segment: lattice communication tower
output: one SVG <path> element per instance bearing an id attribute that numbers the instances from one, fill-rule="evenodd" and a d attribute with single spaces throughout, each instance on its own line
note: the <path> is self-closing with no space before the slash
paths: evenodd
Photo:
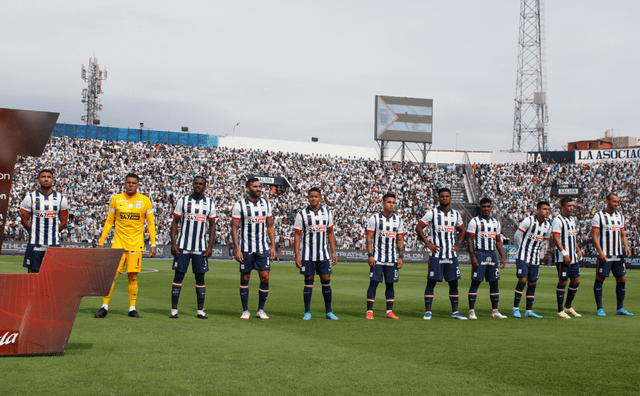
<path id="1" fill-rule="evenodd" d="M 104 93 L 101 88 L 102 86 L 102 81 L 107 79 L 107 70 L 100 70 L 99 67 L 97 58 L 90 58 L 88 69 L 82 64 L 81 75 L 82 79 L 86 82 L 88 82 L 88 87 L 82 90 L 82 100 L 86 114 L 81 117 L 82 121 L 85 121 L 87 125 L 100 125 L 100 120 L 98 112 L 104 108 L 100 103 L 99 95 Z"/>
<path id="2" fill-rule="evenodd" d="M 545 61 L 545 48 L 543 14 L 544 5 L 542 0 L 521 0 L 519 36 L 518 69 L 517 73 L 514 122 L 512 151 L 516 152 L 527 151 L 548 151 L 547 129 L 548 117 L 546 100 Z M 526 150 L 525 143 L 528 139 L 534 143 L 528 147 L 532 150 Z"/>

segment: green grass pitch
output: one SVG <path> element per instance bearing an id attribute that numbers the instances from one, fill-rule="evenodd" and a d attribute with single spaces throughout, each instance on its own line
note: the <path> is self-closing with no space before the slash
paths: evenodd
<path id="1" fill-rule="evenodd" d="M 259 395 L 386 394 L 411 395 L 563 395 L 640 394 L 640 366 L 639 317 L 615 317 L 615 288 L 613 278 L 604 283 L 604 307 L 609 316 L 596 318 L 593 291 L 594 269 L 583 269 L 582 283 L 573 305 L 584 317 L 565 320 L 556 317 L 555 269 L 542 267 L 534 308 L 544 319 L 513 319 L 510 314 L 516 280 L 514 266 L 502 271 L 500 308 L 509 319 L 491 319 L 487 283 L 483 283 L 478 294 L 476 322 L 451 320 L 447 283 L 435 287 L 434 318 L 429 322 L 422 320 L 426 265 L 408 263 L 400 272 L 394 311 L 401 320 L 384 319 L 384 285 L 378 289 L 374 321 L 364 320 L 369 271 L 366 264 L 338 263 L 332 276 L 333 310 L 341 319 L 336 322 L 324 319 L 324 306 L 318 277 L 312 300 L 313 320 L 303 323 L 302 277 L 293 263 L 273 263 L 269 296 L 265 309 L 272 319 L 266 321 L 256 319 L 258 278 L 254 272 L 250 286 L 251 320 L 241 321 L 238 265 L 234 262 L 210 262 L 205 307 L 210 320 L 196 320 L 195 281 L 190 272 L 184 280 L 178 320 L 169 320 L 170 294 L 173 273 L 168 260 L 144 260 L 137 309 L 144 318 L 136 320 L 127 316 L 126 275 L 118 278 L 108 317 L 98 320 L 92 316 L 102 303 L 99 297 L 84 297 L 64 356 L 0 357 L 0 395 L 53 394 L 120 394 L 199 395 L 204 394 Z M 640 315 L 640 270 L 628 272 L 625 308 Z M 0 256 L 0 273 L 23 272 L 21 257 Z M 460 283 L 461 311 L 466 315 L 470 266 L 462 265 L 463 279 Z"/>

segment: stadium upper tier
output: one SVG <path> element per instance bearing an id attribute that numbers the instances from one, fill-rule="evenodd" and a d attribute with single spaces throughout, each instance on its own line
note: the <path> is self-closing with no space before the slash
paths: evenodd
<path id="1" fill-rule="evenodd" d="M 155 207 L 159 243 L 168 243 L 173 208 L 178 198 L 191 192 L 192 177 L 202 173 L 208 180 L 207 194 L 215 199 L 218 212 L 216 243 L 224 245 L 230 242 L 230 215 L 233 204 L 243 196 L 245 175 L 256 174 L 286 177 L 294 188 L 274 187 L 265 188 L 265 197 L 273 202 L 277 239 L 280 246 L 291 246 L 293 239 L 293 222 L 295 213 L 306 206 L 306 191 L 313 186 L 320 186 L 323 191 L 325 205 L 334 212 L 338 248 L 365 248 L 364 230 L 368 217 L 380 209 L 379 199 L 387 190 L 398 193 L 398 210 L 407 227 L 405 242 L 408 250 L 424 249 L 417 241 L 414 228 L 425 210 L 434 206 L 434 192 L 441 187 L 455 188 L 464 183 L 462 168 L 454 165 L 414 164 L 382 164 L 378 160 L 348 159 L 325 155 L 295 154 L 271 151 L 190 146 L 145 142 L 114 142 L 84 138 L 52 137 L 42 157 L 19 158 L 16 164 L 5 239 L 26 239 L 25 233 L 20 225 L 19 204 L 27 191 L 37 188 L 36 175 L 39 169 L 47 167 L 55 169 L 56 189 L 69 197 L 71 217 L 68 231 L 63 234 L 65 241 L 94 242 L 98 239 L 105 221 L 110 197 L 123 191 L 124 176 L 131 171 L 142 177 L 140 191 L 151 198 Z M 483 194 L 493 198 L 499 214 L 514 223 L 533 211 L 538 200 L 549 199 L 550 186 L 555 183 L 583 181 L 587 192 L 578 202 L 581 242 L 588 242 L 589 222 L 593 213 L 603 207 L 606 191 L 617 190 L 622 200 L 621 208 L 627 219 L 627 234 L 633 248 L 638 240 L 638 179 L 640 168 L 637 164 L 612 163 L 583 165 L 520 164 L 476 165 L 476 177 Z M 557 204 L 552 202 L 553 211 L 557 213 Z"/>
<path id="2" fill-rule="evenodd" d="M 195 146 L 204 147 L 214 147 L 218 146 L 218 135 L 198 134 L 186 132 L 177 132 L 153 130 L 142 128 L 137 129 L 90 125 L 82 125 L 57 123 L 54 128 L 51 136 L 61 137 L 82 138 L 113 141 L 162 143 L 166 144 Z"/>

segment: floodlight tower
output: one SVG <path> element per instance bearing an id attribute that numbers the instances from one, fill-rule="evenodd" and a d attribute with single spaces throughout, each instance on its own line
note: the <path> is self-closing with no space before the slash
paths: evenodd
<path id="1" fill-rule="evenodd" d="M 87 125 L 99 125 L 100 121 L 98 112 L 103 109 L 98 96 L 103 93 L 101 88 L 102 84 L 102 80 L 107 80 L 107 70 L 100 70 L 99 67 L 97 58 L 89 58 L 89 65 L 87 69 L 82 64 L 81 75 L 82 79 L 86 82 L 88 82 L 88 87 L 84 89 L 82 93 L 84 108 L 87 114 L 81 117 L 82 121 L 85 121 Z"/>
<path id="2" fill-rule="evenodd" d="M 516 85 L 515 108 L 512 151 L 517 152 L 526 151 L 525 142 L 528 138 L 532 138 L 533 143 L 531 151 L 548 151 L 547 129 L 548 116 L 546 103 L 545 58 L 545 48 L 543 14 L 543 0 L 521 0 L 519 36 L 518 68 Z"/>

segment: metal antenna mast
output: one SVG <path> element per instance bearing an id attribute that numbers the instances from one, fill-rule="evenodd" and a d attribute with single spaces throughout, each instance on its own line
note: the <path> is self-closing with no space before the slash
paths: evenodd
<path id="1" fill-rule="evenodd" d="M 512 151 L 517 152 L 526 151 L 525 143 L 529 137 L 533 142 L 532 151 L 548 151 L 547 129 L 548 116 L 546 101 L 546 85 L 545 76 L 546 70 L 543 13 L 543 0 L 521 0 L 519 38 L 518 69 L 517 73 Z"/>
<path id="2" fill-rule="evenodd" d="M 81 74 L 82 79 L 86 82 L 88 82 L 88 87 L 84 89 L 82 93 L 84 108 L 87 114 L 81 117 L 82 121 L 85 121 L 87 125 L 99 125 L 100 121 L 98 112 L 103 109 L 98 95 L 104 93 L 101 88 L 102 84 L 102 80 L 107 80 L 107 70 L 100 70 L 99 67 L 97 58 L 90 58 L 88 69 L 85 69 L 84 65 L 82 65 Z"/>

